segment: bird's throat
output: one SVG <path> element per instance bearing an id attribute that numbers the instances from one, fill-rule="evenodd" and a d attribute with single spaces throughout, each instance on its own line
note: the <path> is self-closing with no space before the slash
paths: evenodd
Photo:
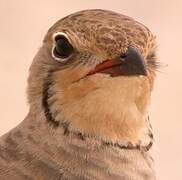
<path id="1" fill-rule="evenodd" d="M 53 123 L 56 127 L 60 126 L 64 126 L 65 131 L 77 132 L 81 134 L 90 136 L 98 138 L 106 142 L 117 143 L 126 145 L 128 142 L 133 145 L 137 145 L 139 141 L 145 145 L 149 145 L 150 139 L 148 132 L 148 126 L 146 120 L 146 115 L 143 108 L 147 105 L 143 100 L 137 99 L 138 94 L 135 90 L 131 90 L 131 87 L 127 87 L 130 85 L 134 85 L 138 86 L 142 84 L 139 79 L 124 78 L 123 80 L 119 79 L 118 78 L 117 82 L 110 81 L 107 86 L 104 82 L 101 83 L 103 87 L 97 88 L 95 80 L 84 80 L 78 83 L 75 83 L 68 87 L 63 87 L 62 84 L 58 84 L 54 85 L 54 91 L 50 83 L 46 83 L 44 87 L 43 97 L 43 105 L 46 117 L 49 122 Z M 121 83 L 126 84 L 125 87 L 121 86 Z M 141 89 L 138 87 L 139 91 Z M 99 82 L 99 79 L 96 80 Z M 130 91 L 127 89 L 130 88 Z M 115 87 L 114 89 L 111 87 Z"/>

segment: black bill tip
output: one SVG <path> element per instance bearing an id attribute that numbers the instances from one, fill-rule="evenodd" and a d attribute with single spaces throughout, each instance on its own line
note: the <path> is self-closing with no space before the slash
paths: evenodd
<path id="1" fill-rule="evenodd" d="M 144 58 L 140 52 L 135 48 L 130 46 L 126 52 L 126 53 L 121 55 L 120 57 L 120 61 L 122 61 L 121 65 L 120 68 L 121 66 L 121 70 L 123 74 L 124 75 L 145 75 L 145 76 L 147 75 L 147 71 L 146 64 Z"/>

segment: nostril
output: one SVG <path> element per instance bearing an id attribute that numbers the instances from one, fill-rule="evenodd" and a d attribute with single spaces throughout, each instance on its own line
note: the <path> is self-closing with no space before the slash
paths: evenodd
<path id="1" fill-rule="evenodd" d="M 128 54 L 124 53 L 120 55 L 120 60 L 123 62 L 127 61 L 126 60 L 127 55 Z"/>
<path id="2" fill-rule="evenodd" d="M 124 53 L 120 55 L 120 58 L 126 58 L 127 57 L 126 53 Z"/>

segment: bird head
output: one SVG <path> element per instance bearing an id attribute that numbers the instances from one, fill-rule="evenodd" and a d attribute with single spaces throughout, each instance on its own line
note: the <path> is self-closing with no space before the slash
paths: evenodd
<path id="1" fill-rule="evenodd" d="M 69 131 L 76 132 L 101 139 L 105 141 L 123 143 L 129 142 L 135 144 L 148 141 L 148 122 L 146 121 L 147 113 L 147 108 L 150 101 L 150 97 L 156 70 L 155 51 L 156 47 L 155 38 L 153 35 L 145 26 L 131 18 L 111 11 L 103 10 L 85 10 L 70 15 L 56 22 L 49 30 L 44 39 L 43 44 L 35 57 L 30 69 L 30 74 L 28 82 L 28 95 L 31 111 L 38 114 L 44 114 L 46 119 L 58 128 L 62 126 L 66 127 Z"/>

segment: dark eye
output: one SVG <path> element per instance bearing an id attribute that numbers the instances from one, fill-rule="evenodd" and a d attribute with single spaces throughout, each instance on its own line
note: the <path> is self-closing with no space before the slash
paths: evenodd
<path id="1" fill-rule="evenodd" d="M 68 59 L 72 54 L 73 52 L 73 48 L 72 46 L 66 37 L 62 35 L 57 35 L 55 38 L 55 47 L 53 49 L 53 55 L 56 60 L 60 61 L 64 61 Z"/>

